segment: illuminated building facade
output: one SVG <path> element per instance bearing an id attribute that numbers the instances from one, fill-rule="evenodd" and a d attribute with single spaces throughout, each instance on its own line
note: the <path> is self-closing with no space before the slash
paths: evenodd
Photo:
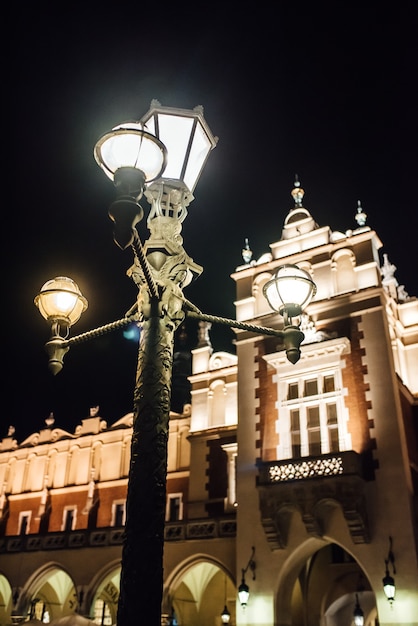
<path id="1" fill-rule="evenodd" d="M 231 274 L 236 284 L 236 320 L 280 329 L 283 320 L 269 309 L 262 287 L 280 265 L 295 264 L 309 272 L 317 286 L 317 294 L 302 317 L 301 326 L 305 336 L 299 361 L 291 365 L 278 338 L 237 329 L 234 353 L 213 351 L 209 324 L 201 323 L 191 358 L 191 400 L 170 418 L 164 565 L 163 623 L 181 626 L 220 626 L 222 607 L 227 606 L 233 626 L 351 626 L 357 597 L 367 626 L 397 625 L 412 626 L 418 624 L 417 433 L 418 364 L 418 300 L 397 283 L 395 269 L 359 205 L 354 229 L 342 233 L 318 225 L 303 204 L 303 191 L 297 183 L 292 193 L 294 204 L 285 219 L 280 237 L 261 258 L 253 261 L 248 245 L 243 252 L 244 263 Z M 132 413 L 108 424 L 95 406 L 73 434 L 60 429 L 51 416 L 45 429 L 18 443 L 11 428 L 0 444 L 0 626 L 35 617 L 47 623 L 75 611 L 107 626 L 115 624 L 132 430 Z M 393 602 L 384 595 L 382 580 L 386 573 L 394 579 L 396 590 Z M 251 592 L 245 609 L 240 605 L 236 589 L 244 581 Z"/>

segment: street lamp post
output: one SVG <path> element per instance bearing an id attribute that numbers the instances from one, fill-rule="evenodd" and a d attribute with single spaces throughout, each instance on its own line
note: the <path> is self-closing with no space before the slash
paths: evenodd
<path id="1" fill-rule="evenodd" d="M 138 621 L 139 613 L 144 623 L 160 626 L 163 583 L 163 556 L 166 492 L 167 455 L 174 333 L 185 316 L 182 288 L 203 270 L 186 253 L 182 245 L 181 225 L 187 214 L 187 208 L 202 168 L 216 141 L 206 124 L 201 106 L 189 111 L 164 108 L 154 100 L 151 108 L 138 125 L 127 123 L 107 134 L 97 143 L 95 154 L 97 162 L 116 183 L 118 197 L 108 212 L 115 224 L 114 239 L 121 248 L 134 245 L 134 263 L 130 272 L 139 289 L 137 308 L 142 320 L 134 401 L 134 420 L 127 499 L 127 509 L 117 626 L 130 626 Z M 156 166 L 149 178 L 145 194 L 152 206 L 147 222 L 151 234 L 143 249 L 135 228 L 143 213 L 137 204 L 147 181 L 147 175 L 142 176 L 148 157 L 138 163 L 145 138 L 158 137 L 162 145 L 149 142 L 153 151 L 156 145 Z M 133 144 L 129 160 L 121 168 L 128 142 Z M 144 184 L 138 189 L 139 185 L 129 186 L 132 179 Z M 164 167 L 156 174 L 160 160 Z"/>
<path id="2" fill-rule="evenodd" d="M 63 276 L 45 283 L 35 300 L 41 314 L 52 323 L 52 335 L 46 346 L 51 371 L 55 374 L 62 369 L 64 357 L 70 346 L 124 326 L 134 320 L 141 328 L 134 399 L 134 414 L 127 498 L 127 510 L 121 569 L 121 579 L 117 618 L 117 626 L 132 626 L 140 622 L 151 626 L 161 626 L 161 609 L 163 586 L 163 562 L 168 438 L 174 335 L 185 315 L 249 331 L 282 337 L 290 361 L 297 362 L 302 335 L 297 326 L 288 323 L 286 303 L 281 300 L 277 306 L 273 298 L 271 303 L 281 314 L 286 313 L 284 330 L 271 329 L 204 314 L 184 297 L 183 290 L 202 270 L 186 253 L 182 245 L 181 228 L 198 179 L 209 154 L 217 142 L 204 120 L 202 106 L 189 110 L 162 107 L 157 101 L 153 101 L 149 112 L 138 122 L 122 124 L 100 138 L 95 147 L 96 161 L 115 185 L 117 197 L 109 209 L 109 215 L 114 224 L 114 240 L 121 249 L 132 247 L 135 260 L 128 272 L 138 287 L 137 302 L 122 319 L 70 339 L 69 330 L 88 304 L 73 281 Z M 305 292 L 299 306 L 293 297 L 289 316 L 300 314 L 300 306 L 305 306 L 316 290 L 308 274 L 295 267 L 298 284 L 303 284 Z M 147 221 L 150 238 L 142 245 L 135 225 L 143 218 L 143 211 L 138 202 L 143 193 L 152 206 Z M 286 265 L 285 278 L 289 280 L 290 268 Z M 267 297 L 272 290 L 271 284 L 266 293 Z M 279 279 L 278 271 L 273 283 Z"/>

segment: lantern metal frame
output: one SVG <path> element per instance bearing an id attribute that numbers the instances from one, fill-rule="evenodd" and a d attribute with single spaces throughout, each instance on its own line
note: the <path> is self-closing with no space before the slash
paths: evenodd
<path id="1" fill-rule="evenodd" d="M 395 559 L 392 547 L 393 543 L 392 537 L 389 537 L 389 545 L 388 554 L 385 560 L 385 574 L 382 580 L 383 589 L 386 597 L 391 605 L 391 607 L 395 599 L 396 588 L 395 584 L 394 575 L 396 574 Z M 392 575 L 390 574 L 389 569 L 390 564 L 392 568 Z"/>

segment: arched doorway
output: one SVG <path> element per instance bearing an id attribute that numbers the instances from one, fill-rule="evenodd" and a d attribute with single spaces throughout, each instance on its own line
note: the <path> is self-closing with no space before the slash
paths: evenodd
<path id="1" fill-rule="evenodd" d="M 46 624 L 59 617 L 73 613 L 77 610 L 78 606 L 77 590 L 72 579 L 67 572 L 55 564 L 51 563 L 33 574 L 25 589 L 21 590 L 17 603 L 16 610 L 17 614 L 27 617 L 27 619 L 32 620 L 36 619 Z"/>
<path id="2" fill-rule="evenodd" d="M 375 626 L 377 620 L 375 596 L 365 573 L 351 554 L 338 544 L 317 539 L 309 539 L 287 561 L 280 574 L 276 605 L 277 626 L 316 626 L 320 625 L 335 626 L 352 626 L 356 595 L 357 592 L 365 615 L 365 626 Z"/>
<path id="3" fill-rule="evenodd" d="M 166 583 L 166 588 L 164 594 L 164 604 L 166 608 L 168 619 L 177 626 L 193 626 L 197 624 L 201 626 L 222 626 L 221 614 L 226 606 L 231 616 L 230 623 L 235 625 L 236 586 L 230 575 L 221 564 L 207 557 L 197 556 L 190 561 L 179 565 L 176 571 Z"/>

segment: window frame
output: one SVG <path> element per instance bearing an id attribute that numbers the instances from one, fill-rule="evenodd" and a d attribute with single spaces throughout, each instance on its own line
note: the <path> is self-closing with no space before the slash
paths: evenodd
<path id="1" fill-rule="evenodd" d="M 18 526 L 18 535 L 25 535 L 29 534 L 30 530 L 31 521 L 32 515 L 32 511 L 21 511 L 20 513 L 19 511 Z M 22 532 L 23 528 L 24 525 L 25 527 L 25 532 Z"/>
<path id="2" fill-rule="evenodd" d="M 63 507 L 63 512 L 61 530 L 63 532 L 69 532 L 75 530 L 76 526 L 77 518 L 77 505 L 67 505 Z M 67 528 L 68 523 L 67 518 L 70 513 L 72 513 L 71 528 Z"/>
<path id="3" fill-rule="evenodd" d="M 338 446 L 340 452 L 352 449 L 352 441 L 351 434 L 348 430 L 349 412 L 344 400 L 349 390 L 343 386 L 343 371 L 346 366 L 344 355 L 351 354 L 351 343 L 347 337 L 337 337 L 316 342 L 302 343 L 300 360 L 295 364 L 289 363 L 284 350 L 264 355 L 263 359 L 276 370 L 271 379 L 276 385 L 277 393 L 276 408 L 277 412 L 276 427 L 277 438 L 276 451 L 276 459 L 282 460 L 295 458 L 292 452 L 292 445 L 290 423 L 290 410 L 299 408 L 303 414 L 308 402 L 316 402 L 324 406 L 324 411 L 321 425 L 322 431 L 326 431 L 323 436 L 322 453 L 326 453 L 332 449 L 331 439 L 329 435 L 325 407 L 326 403 L 335 404 L 338 417 L 337 423 L 338 433 Z M 303 380 L 315 376 L 321 376 L 324 381 L 328 375 L 333 375 L 335 382 L 335 391 L 324 391 L 325 387 L 321 383 L 318 396 L 303 397 Z M 306 441 L 306 423 L 305 418 L 301 413 L 301 456 L 296 458 L 301 458 L 309 456 L 309 451 Z M 288 385 L 292 383 L 297 383 L 299 391 L 298 398 L 288 398 Z"/>
<path id="4" fill-rule="evenodd" d="M 183 492 L 175 492 L 167 494 L 166 502 L 166 507 L 165 522 L 173 522 L 182 521 L 183 519 L 184 502 L 183 501 Z M 179 501 L 177 509 L 178 511 L 178 515 L 176 519 L 171 519 L 172 503 L 176 499 L 180 500 Z"/>

